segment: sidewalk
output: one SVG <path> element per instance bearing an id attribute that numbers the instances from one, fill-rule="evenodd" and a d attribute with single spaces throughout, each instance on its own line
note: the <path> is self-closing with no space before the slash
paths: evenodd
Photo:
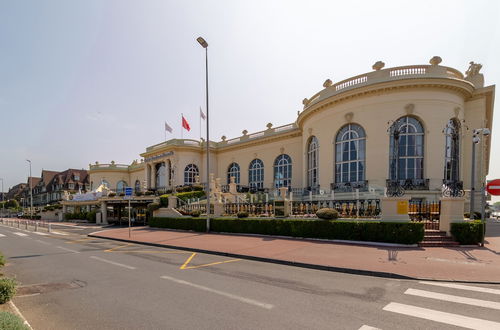
<path id="1" fill-rule="evenodd" d="M 139 227 L 132 228 L 131 238 L 128 237 L 128 228 L 113 229 L 98 232 L 88 235 L 90 236 L 165 247 L 185 249 L 193 251 L 220 254 L 240 258 L 294 265 L 298 266 L 377 276 L 452 281 L 500 283 L 500 223 L 488 223 L 485 247 L 423 248 L 417 248 L 356 245 L 297 239 L 292 239 L 263 236 L 251 236 L 227 234 L 201 233 Z"/>

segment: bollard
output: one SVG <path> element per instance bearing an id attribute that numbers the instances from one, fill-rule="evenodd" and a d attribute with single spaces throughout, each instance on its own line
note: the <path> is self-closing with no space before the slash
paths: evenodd
<path id="1" fill-rule="evenodd" d="M 38 230 L 38 222 L 35 222 L 35 232 L 39 231 Z"/>
<path id="2" fill-rule="evenodd" d="M 27 231 L 28 229 L 28 221 L 25 221 L 25 227 Z"/>

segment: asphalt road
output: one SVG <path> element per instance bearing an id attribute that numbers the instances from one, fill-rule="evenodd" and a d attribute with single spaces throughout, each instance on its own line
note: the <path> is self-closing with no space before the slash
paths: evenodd
<path id="1" fill-rule="evenodd" d="M 486 285 L 467 285 L 463 287 L 447 287 L 414 281 L 379 278 L 315 270 L 208 255 L 177 250 L 150 247 L 85 237 L 92 228 L 57 228 L 55 233 L 42 235 L 20 229 L 0 225 L 0 250 L 8 259 L 8 264 L 2 270 L 7 276 L 15 276 L 21 285 L 14 302 L 34 329 L 364 329 L 457 329 L 457 326 L 482 329 L 500 329 L 500 286 Z"/>

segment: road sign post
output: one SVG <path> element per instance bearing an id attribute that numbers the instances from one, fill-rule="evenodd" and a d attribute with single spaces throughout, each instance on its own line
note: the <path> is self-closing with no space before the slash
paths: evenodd
<path id="1" fill-rule="evenodd" d="M 133 192 L 133 188 L 131 187 L 126 187 L 125 190 L 125 194 L 124 199 L 127 199 L 128 201 L 128 219 L 129 235 L 129 239 L 131 236 L 131 200 Z"/>

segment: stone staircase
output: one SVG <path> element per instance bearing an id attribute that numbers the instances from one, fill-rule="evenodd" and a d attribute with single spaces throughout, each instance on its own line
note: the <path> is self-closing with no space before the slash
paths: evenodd
<path id="1" fill-rule="evenodd" d="M 459 246 L 459 243 L 453 240 L 452 236 L 447 236 L 445 231 L 433 230 L 425 230 L 424 238 L 423 241 L 418 244 L 421 247 L 450 247 Z"/>

